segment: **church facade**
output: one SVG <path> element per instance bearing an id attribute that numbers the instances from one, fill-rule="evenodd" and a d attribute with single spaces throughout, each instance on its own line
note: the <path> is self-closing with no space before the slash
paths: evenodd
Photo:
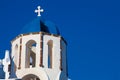
<path id="1" fill-rule="evenodd" d="M 11 53 L 8 51 L 6 51 L 5 57 L 2 61 L 1 59 L 0 62 L 1 68 L 0 69 L 3 68 L 4 76 L 5 79 L 13 79 L 32 80 L 68 80 L 67 61 L 67 44 L 63 37 L 60 35 L 59 31 L 54 23 L 50 22 L 51 21 L 44 20 L 40 17 L 38 17 L 31 22 L 26 25 L 20 34 L 16 38 L 11 41 Z M 1 76 L 0 78 L 3 79 L 3 74 L 2 76 L 0 75 Z"/>

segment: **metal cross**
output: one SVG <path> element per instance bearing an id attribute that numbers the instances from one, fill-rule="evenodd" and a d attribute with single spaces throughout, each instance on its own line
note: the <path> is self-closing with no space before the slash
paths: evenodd
<path id="1" fill-rule="evenodd" d="M 37 17 L 38 16 L 41 16 L 41 14 L 39 14 L 45 10 L 41 9 L 41 7 L 40 6 L 36 7 L 39 9 L 34 11 L 36 12 L 34 13 L 38 13 Z"/>

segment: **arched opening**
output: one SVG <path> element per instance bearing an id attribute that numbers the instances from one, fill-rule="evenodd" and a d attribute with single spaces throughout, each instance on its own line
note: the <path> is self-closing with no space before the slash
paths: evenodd
<path id="1" fill-rule="evenodd" d="M 50 40 L 48 42 L 48 68 L 52 68 L 52 61 L 53 49 L 53 42 L 54 41 Z"/>
<path id="2" fill-rule="evenodd" d="M 24 80 L 40 80 L 36 75 L 30 74 L 25 76 L 21 79 Z"/>
<path id="3" fill-rule="evenodd" d="M 14 62 L 14 70 L 16 73 L 16 70 L 18 66 L 18 58 L 19 60 L 18 55 L 18 45 L 16 43 L 15 48 L 14 60 L 15 64 Z"/>
<path id="4" fill-rule="evenodd" d="M 26 51 L 25 64 L 25 68 L 35 67 L 36 59 L 36 42 L 33 40 L 31 40 L 27 42 L 26 45 Z"/>

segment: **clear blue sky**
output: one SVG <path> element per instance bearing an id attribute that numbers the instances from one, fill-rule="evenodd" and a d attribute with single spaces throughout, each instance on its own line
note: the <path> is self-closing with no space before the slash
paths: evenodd
<path id="1" fill-rule="evenodd" d="M 10 42 L 13 38 L 19 34 L 24 25 L 25 25 L 31 21 L 36 18 L 36 14 L 34 13 L 34 9 L 40 4 L 45 11 L 42 13 L 42 17 L 47 20 L 49 20 L 55 23 L 58 27 L 60 31 L 62 36 L 65 38 L 68 43 L 68 61 L 69 77 L 73 80 L 120 80 L 120 2 L 115 0 L 62 0 L 0 0 L 0 38 L 0 58 L 3 58 L 4 51 L 7 49 L 10 49 Z"/>

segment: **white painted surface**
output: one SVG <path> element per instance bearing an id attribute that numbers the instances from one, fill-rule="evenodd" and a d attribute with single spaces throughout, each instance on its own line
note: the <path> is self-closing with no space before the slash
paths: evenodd
<path id="1" fill-rule="evenodd" d="M 40 79 L 41 80 L 67 80 L 67 70 L 66 53 L 66 43 L 62 40 L 61 42 L 61 38 L 60 36 L 56 36 L 44 34 L 43 39 L 43 66 L 45 67 L 40 67 L 40 50 L 41 50 L 40 48 L 42 44 L 41 43 L 41 33 L 37 34 L 32 34 L 21 36 L 12 42 L 12 53 L 11 55 L 14 62 L 16 66 L 16 73 L 15 71 L 17 78 L 21 78 L 20 79 L 26 76 L 26 75 L 33 74 L 39 77 Z M 25 68 L 26 62 L 25 63 L 26 49 L 26 43 L 31 40 L 34 40 L 37 44 L 35 49 L 35 47 L 33 48 L 32 49 L 33 52 L 36 52 L 36 61 L 35 65 L 36 65 L 35 67 Z M 49 40 L 52 40 L 53 41 L 53 45 L 52 62 L 52 68 L 48 68 L 48 44 L 47 44 Z M 20 45 L 22 45 L 21 54 L 21 68 L 19 69 L 18 70 L 20 55 Z M 61 50 L 62 52 L 62 66 L 63 70 L 61 72 L 60 66 Z M 18 45 L 18 50 L 16 53 L 15 48 L 16 50 L 15 46 Z M 20 44 L 20 39 L 22 39 L 22 44 Z M 60 49 L 60 46 L 62 46 L 62 49 Z"/>
<path id="2" fill-rule="evenodd" d="M 5 53 L 5 58 L 3 60 L 3 67 L 4 65 L 3 70 L 5 73 L 5 79 L 8 79 L 10 75 L 9 76 L 9 71 L 8 71 L 10 63 L 10 59 L 9 52 L 7 49 Z"/>

